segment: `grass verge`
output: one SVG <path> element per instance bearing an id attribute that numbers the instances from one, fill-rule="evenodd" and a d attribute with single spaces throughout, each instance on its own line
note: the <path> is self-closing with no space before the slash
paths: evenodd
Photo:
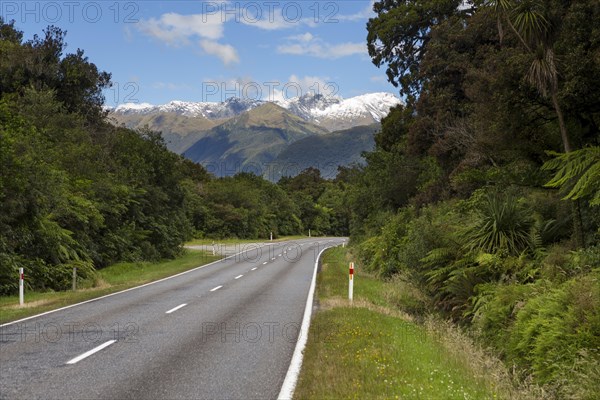
<path id="1" fill-rule="evenodd" d="M 488 356 L 457 329 L 447 324 L 428 318 L 425 324 L 419 324 L 388 301 L 391 282 L 384 282 L 361 272 L 358 267 L 355 271 L 354 302 L 351 306 L 347 299 L 347 249 L 337 248 L 325 252 L 321 271 L 318 276 L 317 293 L 319 308 L 312 321 L 302 369 L 294 398 L 299 399 L 348 399 L 352 398 L 411 399 L 482 399 L 535 398 L 536 395 L 516 390 L 510 376 L 499 361 Z"/>
<path id="2" fill-rule="evenodd" d="M 237 239 L 233 238 L 225 239 L 208 239 L 195 239 L 186 243 L 185 246 L 192 246 L 211 245 L 214 243 L 220 245 L 231 245 L 240 244 L 270 242 L 269 238 L 259 239 Z M 278 238 L 273 240 L 273 242 L 279 242 L 293 240 L 306 239 L 310 238 L 307 236 L 296 235 L 298 236 L 286 236 Z"/>
<path id="3" fill-rule="evenodd" d="M 205 252 L 192 250 L 186 250 L 182 256 L 172 260 L 157 262 L 151 262 L 119 263 L 97 271 L 97 277 L 95 283 L 88 282 L 87 287 L 76 291 L 56 292 L 25 292 L 25 305 L 20 308 L 18 296 L 12 296 L 0 297 L 0 324 L 12 321 L 98 297 L 160 279 L 218 260 L 221 257 L 209 255 Z"/>

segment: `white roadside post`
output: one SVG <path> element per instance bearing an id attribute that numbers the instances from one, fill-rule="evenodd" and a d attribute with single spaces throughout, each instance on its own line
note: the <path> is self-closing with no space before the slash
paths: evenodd
<path id="1" fill-rule="evenodd" d="M 270 241 L 273 241 L 273 234 L 274 233 L 270 232 Z"/>
<path id="2" fill-rule="evenodd" d="M 77 267 L 73 267 L 72 278 L 72 290 L 75 291 L 77 290 Z"/>
<path id="3" fill-rule="evenodd" d="M 353 283 L 354 267 L 354 263 L 352 262 L 350 262 L 349 271 L 349 299 L 351 303 L 353 300 Z"/>
<path id="4" fill-rule="evenodd" d="M 23 268 L 19 268 L 19 298 L 20 306 L 23 306 L 24 304 L 24 270 Z"/>

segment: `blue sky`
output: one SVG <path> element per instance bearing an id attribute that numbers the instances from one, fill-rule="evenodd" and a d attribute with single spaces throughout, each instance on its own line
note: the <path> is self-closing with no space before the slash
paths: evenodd
<path id="1" fill-rule="evenodd" d="M 310 91 L 349 97 L 370 92 L 384 91 L 398 94 L 396 89 L 386 81 L 384 70 L 372 65 L 366 49 L 366 22 L 372 14 L 372 0 L 340 1 L 130 1 L 126 0 L 90 1 L 61 0 L 53 1 L 1 1 L 0 14 L 6 20 L 13 20 L 28 39 L 52 23 L 67 31 L 67 53 L 82 48 L 90 59 L 101 69 L 112 73 L 114 87 L 105 93 L 108 107 L 128 102 L 160 104 L 173 100 L 194 101 L 222 101 L 231 96 L 264 99 L 293 97 Z"/>

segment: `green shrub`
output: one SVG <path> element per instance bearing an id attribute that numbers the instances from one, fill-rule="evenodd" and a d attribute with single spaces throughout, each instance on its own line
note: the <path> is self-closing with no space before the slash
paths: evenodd
<path id="1" fill-rule="evenodd" d="M 510 336 L 510 327 L 514 323 L 517 312 L 521 309 L 529 298 L 542 290 L 539 285 L 529 284 L 504 284 L 488 283 L 477 286 L 476 293 L 472 300 L 474 312 L 472 321 L 474 329 L 477 331 L 479 336 L 484 339 L 486 343 L 492 345 L 503 356 L 506 352 L 506 344 Z"/>
<path id="2" fill-rule="evenodd" d="M 475 249 L 489 253 L 502 252 L 513 255 L 517 255 L 532 247 L 532 230 L 534 221 L 531 215 L 531 211 L 518 202 L 515 197 L 489 194 L 478 212 L 478 217 L 474 225 L 466 229 L 467 244 L 471 249 Z"/>
<path id="3" fill-rule="evenodd" d="M 563 370 L 570 370 L 577 360 L 581 351 L 600 349 L 600 268 L 591 273 L 572 279 L 559 287 L 551 289 L 530 299 L 517 314 L 515 322 L 509 333 L 510 339 L 507 346 L 507 353 L 510 361 L 527 369 L 542 383 L 556 382 Z"/>

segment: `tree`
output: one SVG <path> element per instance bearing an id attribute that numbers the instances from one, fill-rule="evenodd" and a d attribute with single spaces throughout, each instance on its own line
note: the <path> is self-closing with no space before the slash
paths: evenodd
<path id="1" fill-rule="evenodd" d="M 564 151 L 569 154 L 573 149 L 567 130 L 563 113 L 558 97 L 558 71 L 554 48 L 555 42 L 560 30 L 560 16 L 552 13 L 550 2 L 541 0 L 492 0 L 489 4 L 494 8 L 499 18 L 499 31 L 501 38 L 503 34 L 501 21 L 505 21 L 510 27 L 519 40 L 526 52 L 533 56 L 532 63 L 526 75 L 526 79 L 535 86 L 543 97 L 550 96 L 556 115 Z M 579 202 L 575 199 L 573 206 L 573 216 L 575 239 L 579 247 L 584 246 L 585 242 Z"/>
<path id="2" fill-rule="evenodd" d="M 407 1 L 395 0 L 383 0 L 373 4 L 373 9 L 378 15 L 368 21 L 367 26 L 368 34 L 367 38 L 368 50 L 374 64 L 379 67 L 387 63 L 386 73 L 390 83 L 400 88 L 400 94 L 407 96 L 409 105 L 419 96 L 424 78 L 420 74 L 420 68 L 421 62 L 426 53 L 432 27 L 455 15 L 465 13 L 459 7 L 461 0 L 411 0 Z"/>

